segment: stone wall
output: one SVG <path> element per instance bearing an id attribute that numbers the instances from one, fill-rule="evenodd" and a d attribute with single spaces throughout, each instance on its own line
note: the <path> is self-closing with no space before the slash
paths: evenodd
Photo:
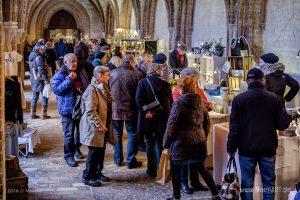
<path id="1" fill-rule="evenodd" d="M 0 41 L 0 190 L 2 190 L 1 194 L 3 191 L 5 197 L 5 164 L 4 160 L 5 150 L 5 145 L 4 140 L 5 142 L 4 125 L 4 111 L 5 107 L 4 96 L 4 90 L 5 88 L 4 83 L 3 56 L 3 37 L 2 37 L 4 33 L 3 30 L 3 20 L 2 16 L 3 12 L 2 7 L 2 2 L 0 5 L 0 36 L 1 34 Z M 0 196 L 0 199 L 2 199 L 2 196 Z"/>
<path id="2" fill-rule="evenodd" d="M 165 1 L 161 1 L 158 1 L 156 11 L 155 20 L 154 31 L 154 35 L 153 39 L 156 40 L 160 39 L 160 43 L 159 44 L 160 48 L 167 49 L 169 48 L 169 39 L 170 37 L 168 23 L 168 13 L 166 12 L 166 8 Z"/>
<path id="3" fill-rule="evenodd" d="M 197 0 L 194 10 L 195 14 L 194 15 L 194 19 L 192 37 L 192 47 L 199 47 L 201 42 L 210 41 L 214 39 L 218 40 L 219 38 L 223 38 L 223 44 L 226 44 L 226 36 L 227 31 L 226 20 L 226 10 L 224 1 L 218 0 Z"/>
<path id="4" fill-rule="evenodd" d="M 266 23 L 263 42 L 264 52 L 273 52 L 279 56 L 281 62 L 283 62 L 286 66 L 286 71 L 290 73 L 300 73 L 300 59 L 295 58 L 300 48 L 300 1 L 296 0 L 271 0 L 268 4 Z"/>

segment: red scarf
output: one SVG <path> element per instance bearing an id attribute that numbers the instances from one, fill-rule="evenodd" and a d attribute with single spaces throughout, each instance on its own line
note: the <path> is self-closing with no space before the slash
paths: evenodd
<path id="1" fill-rule="evenodd" d="M 176 54 L 179 60 L 182 65 L 185 63 L 185 54 L 181 54 L 183 55 L 179 54 L 179 53 L 176 49 Z"/>

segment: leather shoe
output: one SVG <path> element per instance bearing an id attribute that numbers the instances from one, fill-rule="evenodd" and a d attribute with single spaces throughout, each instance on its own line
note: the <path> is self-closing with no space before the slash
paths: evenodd
<path id="1" fill-rule="evenodd" d="M 101 182 L 99 179 L 92 179 L 88 180 L 84 178 L 82 178 L 82 182 L 86 185 L 93 186 L 94 187 L 101 186 L 102 183 Z"/>
<path id="2" fill-rule="evenodd" d="M 156 178 L 157 174 L 153 172 L 151 172 L 148 170 L 146 170 L 146 175 L 151 178 Z"/>
<path id="3" fill-rule="evenodd" d="M 76 158 L 79 159 L 83 159 L 84 158 L 83 155 L 80 150 L 76 150 L 75 155 Z"/>
<path id="4" fill-rule="evenodd" d="M 136 161 L 134 161 L 134 162 L 127 165 L 128 169 L 131 169 L 138 168 L 142 166 L 142 162 Z"/>
<path id="5" fill-rule="evenodd" d="M 165 199 L 167 200 L 180 200 L 180 198 L 179 198 L 170 197 L 170 198 Z"/>
<path id="6" fill-rule="evenodd" d="M 70 157 L 65 159 L 68 166 L 71 167 L 77 167 L 77 164 L 75 160 L 74 161 L 74 157 Z"/>
<path id="7" fill-rule="evenodd" d="M 97 179 L 98 177 L 100 181 L 101 180 L 103 182 L 109 182 L 110 180 L 110 178 L 105 176 L 101 173 L 97 173 Z"/>
<path id="8" fill-rule="evenodd" d="M 181 185 L 181 189 L 184 193 L 188 194 L 192 194 L 192 191 L 188 185 L 184 184 Z"/>
<path id="9" fill-rule="evenodd" d="M 191 184 L 192 190 L 195 191 L 208 191 L 208 188 L 203 186 L 202 184 L 194 184 L 196 185 Z"/>

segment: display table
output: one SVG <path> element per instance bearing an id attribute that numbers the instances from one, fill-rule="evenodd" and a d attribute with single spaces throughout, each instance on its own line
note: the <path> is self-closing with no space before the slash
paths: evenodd
<path id="1" fill-rule="evenodd" d="M 278 136 L 278 146 L 276 160 L 276 186 L 279 187 L 279 193 L 276 193 L 276 199 L 287 199 L 288 192 L 284 191 L 285 187 L 289 188 L 293 187 L 298 180 L 300 176 L 300 140 L 300 136 L 290 137 Z M 214 172 L 214 179 L 217 185 L 221 185 L 222 177 L 225 174 L 227 165 L 228 157 L 226 146 L 227 146 L 227 138 L 229 130 L 229 123 L 221 123 L 213 126 L 213 150 L 214 158 L 213 162 Z M 253 187 L 261 186 L 260 176 L 258 168 L 256 168 L 255 186 Z M 240 169 L 239 165 L 238 154 L 235 155 L 237 163 L 239 178 L 240 176 Z M 254 194 L 255 199 L 261 199 L 259 192 Z"/>

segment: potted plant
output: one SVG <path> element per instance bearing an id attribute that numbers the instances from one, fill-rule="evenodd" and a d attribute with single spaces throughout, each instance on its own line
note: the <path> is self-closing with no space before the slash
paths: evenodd
<path id="1" fill-rule="evenodd" d="M 210 42 L 206 42 L 201 44 L 201 48 L 205 50 L 208 50 L 212 47 L 213 43 L 213 42 L 208 43 Z"/>
<path id="2" fill-rule="evenodd" d="M 225 47 L 222 43 L 222 39 L 220 37 L 219 41 L 214 41 L 213 47 L 214 53 L 216 56 L 222 57 L 225 49 Z"/>

